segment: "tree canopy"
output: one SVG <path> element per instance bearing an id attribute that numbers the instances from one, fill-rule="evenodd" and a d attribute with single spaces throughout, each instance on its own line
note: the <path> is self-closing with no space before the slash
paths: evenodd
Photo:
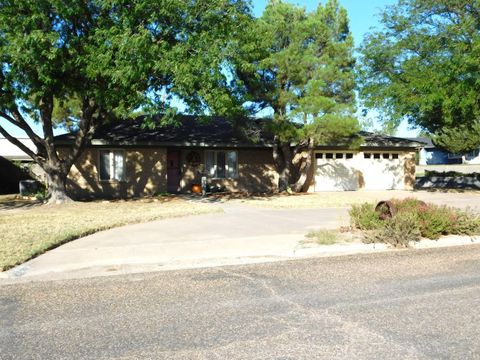
<path id="1" fill-rule="evenodd" d="M 290 178 L 290 168 L 296 152 L 307 146 L 313 147 L 315 142 L 328 143 L 354 134 L 359 130 L 358 123 L 353 114 L 355 109 L 353 41 L 349 28 L 346 10 L 335 0 L 328 0 L 325 5 L 320 4 L 316 10 L 309 13 L 303 8 L 278 0 L 273 0 L 268 3 L 262 16 L 245 31 L 243 45 L 235 69 L 238 80 L 238 87 L 248 101 L 250 111 L 257 112 L 267 109 L 273 112 L 272 127 L 279 150 L 274 152 L 278 171 L 284 177 L 279 189 L 283 189 L 296 180 Z M 292 141 L 299 145 L 291 155 L 289 146 Z M 304 187 L 303 179 L 298 188 Z"/>
<path id="2" fill-rule="evenodd" d="M 167 114 L 172 112 L 171 99 L 175 96 L 185 102 L 188 111 L 221 113 L 239 106 L 231 95 L 223 65 L 235 51 L 235 39 L 243 23 L 251 20 L 249 2 L 242 0 L 87 0 L 62 1 L 58 0 L 3 0 L 0 5 L 0 118 L 25 131 L 39 151 L 32 152 L 7 132 L 0 122 L 0 133 L 32 157 L 47 173 L 51 195 L 54 201 L 65 201 L 65 179 L 72 165 L 80 155 L 96 125 L 114 118 L 124 117 L 139 109 L 148 114 L 161 112 Z M 53 127 L 60 124 L 76 131 L 76 139 L 73 147 L 60 155 L 53 138 Z M 28 117 L 42 124 L 43 134 L 36 134 L 27 122 Z"/>
<path id="3" fill-rule="evenodd" d="M 456 152 L 467 151 L 480 147 L 480 2 L 468 0 L 401 0 L 396 4 L 388 7 L 381 13 L 381 23 L 384 29 L 375 31 L 366 36 L 360 50 L 361 56 L 359 73 L 360 93 L 365 105 L 380 110 L 388 122 L 398 125 L 401 120 L 406 118 L 409 123 L 431 134 L 436 144 L 448 150 Z"/>

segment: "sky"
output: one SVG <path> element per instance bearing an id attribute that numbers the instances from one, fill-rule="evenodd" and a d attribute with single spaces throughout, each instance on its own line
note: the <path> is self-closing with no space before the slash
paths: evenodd
<path id="1" fill-rule="evenodd" d="M 346 8 L 350 19 L 350 26 L 355 42 L 356 47 L 360 45 L 364 35 L 368 32 L 370 28 L 379 26 L 378 19 L 378 14 L 383 7 L 397 2 L 394 0 L 339 0 L 341 5 Z M 318 6 L 319 0 L 288 0 L 292 3 L 304 7 L 309 11 L 313 10 Z M 269 0 L 252 0 L 254 15 L 260 17 L 268 1 Z M 417 135 L 418 131 L 409 129 L 406 123 L 402 123 L 397 132 L 397 136 L 413 137 Z M 7 130 L 13 135 L 19 137 L 25 136 L 24 133 L 13 126 L 5 125 L 4 120 L 0 120 Z M 369 116 L 374 121 L 376 116 L 372 111 Z M 40 133 L 41 131 L 39 126 L 33 125 L 34 129 Z M 320 1 L 324 4 L 325 0 Z M 377 127 L 381 126 L 377 123 Z"/>

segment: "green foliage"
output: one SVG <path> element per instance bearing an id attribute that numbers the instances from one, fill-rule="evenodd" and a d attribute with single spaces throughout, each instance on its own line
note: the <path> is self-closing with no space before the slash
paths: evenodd
<path id="1" fill-rule="evenodd" d="M 360 95 L 367 107 L 373 107 L 380 110 L 386 122 L 396 125 L 405 117 L 413 125 L 417 126 L 431 134 L 435 134 L 435 142 L 447 150 L 454 152 L 468 151 L 480 147 L 480 135 L 478 123 L 480 119 L 480 84 L 478 76 L 480 72 L 480 39 L 478 30 L 480 25 L 480 3 L 475 1 L 427 0 L 399 0 L 396 5 L 388 6 L 381 15 L 382 30 L 377 30 L 366 36 L 360 50 L 361 55 L 359 71 Z"/>
<path id="2" fill-rule="evenodd" d="M 306 238 L 313 241 L 318 244 L 323 245 L 332 245 L 338 242 L 339 242 L 339 236 L 338 232 L 330 230 L 321 229 L 321 230 L 312 231 L 306 234 Z"/>
<path id="3" fill-rule="evenodd" d="M 464 124 L 451 128 L 445 127 L 432 136 L 432 140 L 437 147 L 445 149 L 450 152 L 455 153 L 462 153 L 479 149 L 480 143 L 480 120 L 476 119 L 472 119 L 468 124 Z"/>
<path id="4" fill-rule="evenodd" d="M 364 241 L 367 243 L 375 243 L 380 242 L 389 244 L 395 247 L 408 247 L 410 242 L 416 242 L 420 240 L 422 236 L 421 232 L 418 226 L 418 220 L 414 213 L 403 212 L 392 218 L 384 221 L 383 226 L 376 230 L 369 232 L 367 232 Z"/>
<path id="5" fill-rule="evenodd" d="M 148 113 L 164 112 L 171 107 L 172 96 L 177 96 L 193 111 L 223 112 L 236 106 L 227 89 L 227 79 L 222 66 L 235 50 L 236 36 L 243 23 L 252 20 L 248 1 L 238 0 L 193 1 L 143 0 L 126 1 L 118 0 L 73 1 L 41 0 L 37 1 L 5 1 L 0 8 L 0 59 L 2 66 L 0 85 L 6 95 L 0 98 L 0 109 L 8 110 L 22 103 L 22 110 L 40 121 L 40 104 L 52 95 L 54 99 L 53 119 L 69 128 L 73 128 L 81 116 L 83 100 L 93 99 L 101 111 L 116 117 L 126 117 L 140 107 Z"/>
<path id="6" fill-rule="evenodd" d="M 357 204 L 353 205 L 349 211 L 350 218 L 351 224 L 354 228 L 361 230 L 372 230 L 380 228 L 382 226 L 382 222 L 379 217 L 378 213 L 375 212 L 375 205 L 368 203 L 364 203 L 362 204 Z"/>
<path id="7" fill-rule="evenodd" d="M 419 224 L 422 236 L 431 239 L 437 239 L 444 235 L 452 234 L 455 230 L 456 214 L 454 210 L 445 206 L 438 206 L 431 204 L 427 206 L 419 209 L 416 213 L 417 219 L 419 220 Z"/>
<path id="8" fill-rule="evenodd" d="M 468 209 L 465 211 L 456 211 L 456 220 L 453 227 L 454 228 L 453 233 L 461 235 L 466 235 L 471 236 L 480 234 L 480 216 Z"/>
<path id="9" fill-rule="evenodd" d="M 354 228 L 365 231 L 365 242 L 382 242 L 391 244 L 395 246 L 407 246 L 409 241 L 417 241 L 422 237 L 434 240 L 439 238 L 444 235 L 456 234 L 461 235 L 473 235 L 480 234 L 480 216 L 470 211 L 465 211 L 445 206 L 440 206 L 433 204 L 429 204 L 414 198 L 407 198 L 402 200 L 396 199 L 390 200 L 397 210 L 397 215 L 390 219 L 380 220 L 379 215 L 375 210 L 374 204 L 366 203 L 352 206 L 350 213 L 351 223 Z M 405 238 L 402 241 L 402 233 Z"/>
<path id="10" fill-rule="evenodd" d="M 274 0 L 268 3 L 262 17 L 245 30 L 240 53 L 235 59 L 235 70 L 238 80 L 238 89 L 251 104 L 251 110 L 258 111 L 269 107 L 274 113 L 273 130 L 281 142 L 298 141 L 312 137 L 317 143 L 330 142 L 355 134 L 359 129 L 358 121 L 352 116 L 355 110 L 353 39 L 349 30 L 347 13 L 336 0 L 328 0 L 325 5 L 320 4 L 315 12 L 307 13 L 304 8 L 281 1 Z"/>

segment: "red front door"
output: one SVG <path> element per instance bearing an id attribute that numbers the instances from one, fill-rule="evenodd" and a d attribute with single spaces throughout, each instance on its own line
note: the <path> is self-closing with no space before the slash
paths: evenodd
<path id="1" fill-rule="evenodd" d="M 168 192 L 179 192 L 180 175 L 180 151 L 167 151 L 167 174 Z"/>

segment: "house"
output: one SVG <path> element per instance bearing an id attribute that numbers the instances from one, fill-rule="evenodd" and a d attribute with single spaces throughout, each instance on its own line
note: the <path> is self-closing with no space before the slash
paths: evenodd
<path id="1" fill-rule="evenodd" d="M 265 130 L 261 120 L 246 120 L 243 127 L 219 117 L 211 117 L 206 123 L 192 116 L 182 116 L 177 126 L 158 127 L 153 129 L 145 128 L 140 121 L 122 121 L 101 126 L 96 130 L 91 142 L 71 171 L 68 178 L 68 190 L 74 198 L 101 197 L 124 197 L 148 195 L 167 192 L 190 192 L 193 184 L 201 183 L 202 176 L 206 177 L 210 188 L 224 189 L 228 191 L 257 192 L 271 192 L 277 190 L 278 174 L 275 169 L 272 153 L 272 136 Z M 361 133 L 365 141 L 359 149 L 351 150 L 346 143 L 333 146 L 317 146 L 313 155 L 315 165 L 312 169 L 309 191 L 379 190 L 390 189 L 412 189 L 415 179 L 415 152 L 421 147 L 420 143 L 405 139 L 366 133 Z M 60 149 L 71 146 L 74 134 L 65 134 L 56 137 L 56 142 Z"/>
<path id="2" fill-rule="evenodd" d="M 439 165 L 462 164 L 480 164 L 480 154 L 479 149 L 466 153 L 462 154 L 454 154 L 436 147 L 433 143 L 431 139 L 424 137 L 417 138 L 410 138 L 410 140 L 420 142 L 425 144 L 422 148 L 419 153 L 419 165 Z"/>
<path id="3" fill-rule="evenodd" d="M 7 194 L 18 193 L 19 189 L 19 181 L 31 179 L 29 169 L 35 167 L 32 159 L 24 152 L 5 138 L 0 138 L 0 194 Z M 18 140 L 26 146 L 36 152 L 35 146 L 29 138 L 18 138 Z"/>

